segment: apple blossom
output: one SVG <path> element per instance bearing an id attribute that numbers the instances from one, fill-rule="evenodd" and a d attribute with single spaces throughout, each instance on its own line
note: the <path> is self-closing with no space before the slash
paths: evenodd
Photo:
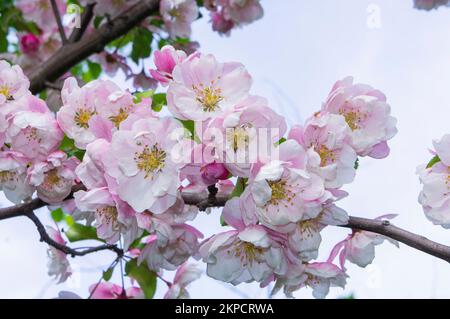
<path id="1" fill-rule="evenodd" d="M 2 110 L 4 104 L 13 100 L 16 100 L 24 96 L 29 94 L 28 87 L 29 89 L 29 81 L 23 72 L 20 66 L 16 65 L 11 66 L 9 63 L 4 60 L 0 60 L 0 113 Z"/>
<path id="2" fill-rule="evenodd" d="M 2 151 L 0 154 L 0 186 L 4 193 L 7 199 L 14 203 L 18 204 L 22 201 L 31 197 L 35 190 L 36 189 L 27 182 L 27 170 L 31 161 L 21 153 L 9 151 Z"/>
<path id="3" fill-rule="evenodd" d="M 74 139 L 76 146 L 83 149 L 96 138 L 90 127 L 90 121 L 92 117 L 98 113 L 98 107 L 106 102 L 111 94 L 121 90 L 117 85 L 110 81 L 96 80 L 91 82 L 80 88 L 75 78 L 72 77 L 65 80 L 61 95 L 63 105 L 57 113 L 57 117 L 58 123 L 67 136 Z"/>
<path id="4" fill-rule="evenodd" d="M 365 267 L 372 262 L 375 256 L 375 246 L 382 244 L 386 240 L 387 240 L 399 248 L 398 242 L 394 240 L 376 233 L 358 230 L 353 230 L 351 234 L 344 240 L 336 245 L 333 249 L 328 260 L 332 261 L 338 254 L 340 252 L 339 256 L 341 267 L 344 270 L 345 260 L 347 260 L 361 267 Z M 375 220 L 392 219 L 398 215 L 393 214 L 376 217 Z"/>
<path id="5" fill-rule="evenodd" d="M 167 91 L 167 97 L 168 107 L 172 114 L 180 119 L 187 120 L 201 121 L 212 118 L 229 108 L 233 106 L 248 95 L 252 82 L 251 77 L 242 64 L 238 63 L 219 63 L 213 55 L 205 55 L 197 54 L 190 57 L 175 67 L 173 71 L 173 81 L 171 82 Z"/>
<path id="6" fill-rule="evenodd" d="M 326 201 L 333 198 L 333 194 L 325 189 L 323 180 L 317 175 L 307 170 L 307 164 L 308 158 L 307 153 L 303 147 L 294 140 L 290 139 L 283 143 L 279 147 L 279 160 L 272 160 L 265 163 L 259 163 L 252 168 L 252 172 L 247 187 L 242 195 L 242 199 L 244 203 L 245 219 L 250 220 L 255 218 L 268 227 L 281 227 L 307 219 L 317 217 L 322 209 L 322 204 Z"/>
<path id="7" fill-rule="evenodd" d="M 396 124 L 396 119 L 390 115 L 390 107 L 386 102 L 386 98 L 384 94 L 368 85 L 362 84 L 353 84 L 353 77 L 348 77 L 335 83 L 326 101 L 322 107 L 322 111 L 342 115 L 351 130 L 351 145 L 359 156 L 369 156 L 377 159 L 386 157 L 389 153 L 389 148 L 386 142 L 390 139 L 397 133 Z"/>
<path id="8" fill-rule="evenodd" d="M 203 234 L 193 227 L 186 224 L 180 224 L 170 225 L 162 223 L 158 228 L 157 232 L 147 237 L 144 242 L 145 246 L 142 250 L 138 258 L 138 262 L 139 264 L 145 261 L 150 270 L 158 271 L 162 268 L 168 270 L 174 270 L 185 262 L 190 257 L 197 253 L 199 244 L 198 243 L 198 239 L 203 238 Z"/>
<path id="9" fill-rule="evenodd" d="M 209 122 L 203 134 L 203 142 L 210 147 L 215 147 L 219 157 L 224 161 L 226 167 L 234 176 L 249 177 L 251 165 L 257 161 L 259 157 L 276 156 L 276 154 L 271 154 L 274 150 L 274 145 L 282 138 L 286 131 L 286 123 L 284 118 L 276 113 L 269 107 L 266 99 L 258 96 L 250 96 L 237 104 L 231 109 L 216 117 Z"/>
<path id="10" fill-rule="evenodd" d="M 435 149 L 434 153 L 437 160 L 434 164 L 432 160 L 428 165 L 421 165 L 416 169 L 423 187 L 419 197 L 419 202 L 423 207 L 424 212 L 426 216 L 433 224 L 441 226 L 446 229 L 450 228 L 450 202 L 449 191 L 450 187 L 448 182 L 450 177 L 450 135 L 446 134 L 439 140 L 432 141 Z"/>
<path id="11" fill-rule="evenodd" d="M 75 173 L 75 169 L 79 163 L 79 160 L 75 157 L 68 158 L 64 152 L 60 151 L 56 151 L 48 155 L 45 161 L 34 164 L 28 173 L 29 180 L 30 184 L 36 187 L 38 197 L 48 203 L 52 204 L 61 202 L 70 194 L 72 187 L 75 183 L 76 178 Z"/>
<path id="12" fill-rule="evenodd" d="M 164 22 L 167 30 L 170 36 L 175 39 L 176 37 L 187 38 L 191 35 L 191 23 L 197 19 L 199 13 L 197 4 L 195 0 L 160 0 L 160 12 Z"/>
<path id="13" fill-rule="evenodd" d="M 71 277 L 72 271 L 69 262 L 65 253 L 55 247 L 49 246 L 48 251 L 49 260 L 48 265 L 48 272 L 49 276 L 55 276 L 59 283 L 65 282 L 70 275 Z M 58 244 L 65 245 L 65 241 L 62 237 L 59 231 L 47 225 L 46 230 L 51 239 L 58 243 Z"/>
<path id="14" fill-rule="evenodd" d="M 53 113 L 51 113 L 44 101 L 31 95 L 21 99 L 19 102 L 26 106 L 26 109 L 17 111 L 12 117 L 11 124 L 6 133 L 11 145 L 11 150 L 20 152 L 34 161 L 45 160 L 48 154 L 54 151 L 58 148 L 61 141 L 64 135 L 59 126 Z"/>
<path id="15" fill-rule="evenodd" d="M 355 163 L 357 156 L 350 144 L 350 137 L 351 131 L 347 124 L 343 116 L 326 113 L 317 113 L 308 119 L 303 127 L 295 126 L 291 129 L 288 138 L 294 139 L 303 146 L 307 150 L 309 159 L 308 165 L 310 170 L 323 178 L 327 188 L 338 188 L 345 184 L 353 181 L 355 174 Z"/>
<path id="16" fill-rule="evenodd" d="M 226 223 L 235 229 L 214 235 L 201 244 L 199 254 L 207 265 L 207 274 L 213 278 L 236 285 L 243 282 L 253 282 L 251 281 L 263 282 L 273 275 L 273 273 L 282 273 L 285 271 L 286 263 L 283 252 L 284 248 L 283 244 L 276 241 L 271 235 L 270 231 L 260 225 L 255 225 L 245 226 L 239 207 L 238 199 L 235 198 L 228 201 L 223 211 L 223 218 Z"/>
<path id="17" fill-rule="evenodd" d="M 161 213 L 174 204 L 177 197 L 178 187 L 180 185 L 179 170 L 182 165 L 174 156 L 173 151 L 184 132 L 180 124 L 169 118 L 143 119 L 134 122 L 130 130 L 120 130 L 114 133 L 108 155 L 108 159 L 105 163 L 105 167 L 108 172 L 117 182 L 117 193 L 120 198 L 125 201 L 138 212 L 149 210 L 156 213 Z"/>

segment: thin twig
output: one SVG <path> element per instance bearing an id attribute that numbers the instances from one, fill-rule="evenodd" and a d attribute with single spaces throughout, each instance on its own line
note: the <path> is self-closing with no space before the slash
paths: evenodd
<path id="1" fill-rule="evenodd" d="M 58 6 L 56 2 L 56 0 L 51 0 L 51 4 L 55 18 L 56 21 L 63 45 L 67 44 L 67 39 L 61 17 Z"/>
<path id="2" fill-rule="evenodd" d="M 35 225 L 40 235 L 40 241 L 44 242 L 53 247 L 73 257 L 78 256 L 84 256 L 88 254 L 100 251 L 106 250 L 110 250 L 114 252 L 119 256 L 122 256 L 124 253 L 124 251 L 115 245 L 106 244 L 86 249 L 79 251 L 57 242 L 50 237 L 46 230 L 44 226 L 36 215 L 31 211 L 27 211 L 24 215 L 30 219 Z"/>

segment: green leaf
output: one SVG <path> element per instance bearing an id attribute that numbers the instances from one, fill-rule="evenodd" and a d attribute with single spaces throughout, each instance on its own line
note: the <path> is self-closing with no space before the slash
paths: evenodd
<path id="1" fill-rule="evenodd" d="M 87 60 L 87 70 L 82 73 L 82 80 L 87 83 L 96 79 L 99 77 L 102 71 L 102 68 L 100 64 Z"/>
<path id="2" fill-rule="evenodd" d="M 105 281 L 109 281 L 110 280 L 112 276 L 114 271 L 114 267 L 112 267 L 110 268 L 105 271 L 103 271 L 103 275 L 102 276 Z"/>
<path id="3" fill-rule="evenodd" d="M 95 240 L 101 240 L 97 237 L 97 233 L 95 228 L 91 226 L 87 226 L 77 223 L 73 223 L 65 233 L 70 242 L 74 242 L 84 240 L 94 239 Z"/>
<path id="4" fill-rule="evenodd" d="M 285 142 L 286 140 L 287 139 L 283 137 L 275 144 L 279 145 Z"/>
<path id="5" fill-rule="evenodd" d="M 61 208 L 58 208 L 54 210 L 51 212 L 52 219 L 56 222 L 59 222 L 63 220 L 65 215 Z"/>
<path id="6" fill-rule="evenodd" d="M 359 158 L 357 158 L 354 164 L 354 168 L 356 171 L 359 167 Z"/>
<path id="7" fill-rule="evenodd" d="M 192 139 L 195 139 L 195 122 L 192 120 L 179 120 L 182 124 L 189 134 L 189 136 L 186 136 Z"/>
<path id="8" fill-rule="evenodd" d="M 59 149 L 65 152 L 69 157 L 74 156 L 81 160 L 83 159 L 85 152 L 85 150 L 78 149 L 75 145 L 73 139 L 71 139 L 65 135 L 60 145 Z"/>
<path id="9" fill-rule="evenodd" d="M 155 293 L 156 289 L 156 281 L 157 283 L 156 274 L 150 270 L 145 262 L 142 262 L 139 266 L 136 259 L 133 259 L 126 263 L 125 267 L 125 271 L 128 276 L 136 280 L 143 291 L 146 298 L 148 299 L 152 299 Z"/>
<path id="10" fill-rule="evenodd" d="M 429 162 L 426 167 L 426 168 L 430 168 L 435 164 L 441 161 L 438 155 L 435 155 Z"/>
<path id="11" fill-rule="evenodd" d="M 156 112 L 160 112 L 164 105 L 167 105 L 166 94 L 164 93 L 156 93 L 158 94 L 154 94 L 152 98 L 152 109 Z"/>
<path id="12" fill-rule="evenodd" d="M 144 28 L 138 28 L 135 33 L 132 46 L 131 59 L 137 64 L 141 58 L 148 58 L 151 54 L 151 44 L 153 39 L 153 35 L 148 29 Z"/>
<path id="13" fill-rule="evenodd" d="M 232 192 L 231 193 L 230 197 L 232 198 L 234 197 L 238 197 L 242 194 L 245 189 L 246 179 L 241 177 L 240 176 L 237 180 L 236 184 Z"/>
<path id="14" fill-rule="evenodd" d="M 152 90 L 148 90 L 150 91 L 138 92 L 134 93 L 134 102 L 136 103 L 140 103 L 145 98 L 152 98 L 154 94 L 154 91 Z"/>

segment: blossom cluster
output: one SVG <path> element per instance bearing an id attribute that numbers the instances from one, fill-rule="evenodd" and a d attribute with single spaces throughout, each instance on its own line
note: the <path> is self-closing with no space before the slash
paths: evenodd
<path id="1" fill-rule="evenodd" d="M 28 92 L 29 83 L 19 66 L 0 62 L 0 138 L 3 146 L 0 153 L 1 187 L 8 199 L 16 203 L 27 201 L 35 194 L 53 207 L 59 207 L 75 221 L 94 225 L 98 238 L 110 244 L 118 244 L 141 265 L 156 273 L 178 270 L 166 297 L 187 297 L 186 285 L 199 276 L 199 272 L 186 263 L 190 257 L 204 261 L 209 277 L 236 285 L 245 282 L 258 282 L 262 287 L 274 283 L 274 292 L 283 289 L 288 296 L 301 287 L 312 287 L 314 297 L 325 297 L 331 285 L 344 287 L 346 278 L 344 259 L 363 267 L 373 260 L 374 247 L 384 240 L 376 234 L 358 231 L 337 244 L 327 261 L 317 261 L 322 231 L 326 226 L 347 224 L 348 214 L 335 203 L 348 194 L 341 188 L 354 180 L 359 157 L 385 158 L 389 153 L 388 141 L 396 134 L 396 121 L 390 114 L 390 108 L 383 93 L 367 85 L 354 83 L 351 77 L 336 82 L 321 108 L 301 125 L 296 125 L 288 130 L 285 119 L 270 108 L 267 99 L 251 94 L 252 77 L 244 66 L 235 62 L 220 62 L 213 55 L 196 52 L 189 55 L 167 45 L 154 54 L 155 69 L 150 70 L 151 76 L 167 89 L 167 108 L 172 116 L 164 116 L 152 109 L 152 95 L 134 95 L 108 80 L 94 80 L 80 87 L 75 78 L 66 78 L 61 92 L 62 104 L 55 116 L 43 101 Z M 222 221 L 227 230 L 202 240 L 204 234 L 189 224 L 199 213 L 198 207 L 185 204 L 183 194 L 206 194 L 212 187 L 218 188 L 219 193 L 232 194 L 222 213 Z M 91 288 L 92 297 L 140 297 L 142 293 L 137 286 L 126 291 L 109 282 Z M 64 253 L 51 247 L 49 273 L 64 281 L 72 270 Z M 48 228 L 50 236 L 61 245 L 66 242 L 57 229 Z M 75 185 L 83 185 L 83 189 L 75 192 L 72 199 L 66 199 Z M 340 253 L 341 265 L 335 265 L 332 260 Z M 73 140 L 73 149 L 67 150 L 63 144 Z"/>

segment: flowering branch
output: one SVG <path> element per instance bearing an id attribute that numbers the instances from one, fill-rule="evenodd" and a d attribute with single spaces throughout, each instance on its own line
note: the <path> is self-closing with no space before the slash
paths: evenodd
<path id="1" fill-rule="evenodd" d="M 101 52 L 109 42 L 125 34 L 147 17 L 158 10 L 159 4 L 159 0 L 145 0 L 139 2 L 110 21 L 78 42 L 69 43 L 58 50 L 50 59 L 33 69 L 29 74 L 30 86 L 30 90 L 34 95 L 44 89 L 47 81 L 53 82 L 75 65 L 88 57 L 95 52 Z M 80 34 L 71 39 L 80 37 Z"/>
<path id="2" fill-rule="evenodd" d="M 395 226 L 386 220 L 376 220 L 350 216 L 348 223 L 339 227 L 342 227 L 373 232 L 396 240 L 416 249 L 446 261 L 450 263 L 450 247 L 430 240 L 423 236 L 419 235 L 413 233 Z M 123 254 L 123 251 L 118 248 L 114 245 L 106 245 L 90 248 L 80 252 L 63 245 L 58 244 L 51 240 L 47 240 L 48 236 L 42 233 L 46 231 L 42 225 L 34 214 L 29 212 L 35 209 L 48 205 L 43 201 L 37 198 L 28 203 L 13 206 L 0 209 L 0 220 L 21 216 L 26 216 L 32 220 L 37 226 L 43 240 L 52 246 L 68 254 L 76 256 L 82 256 L 96 251 L 108 249 Z M 199 207 L 200 210 L 204 210 L 209 207 L 223 207 L 230 198 L 229 194 L 219 192 L 213 197 L 209 195 L 185 192 L 182 195 L 185 204 Z M 81 189 L 79 187 L 73 191 Z M 69 198 L 73 197 L 70 194 Z"/>
<path id="3" fill-rule="evenodd" d="M 51 0 L 51 4 L 52 8 L 55 18 L 56 21 L 63 45 L 67 44 L 67 39 L 62 22 L 61 16 L 59 11 L 58 6 L 55 0 Z"/>
<path id="4" fill-rule="evenodd" d="M 79 256 L 83 256 L 92 253 L 104 250 L 110 250 L 115 252 L 119 256 L 123 256 L 123 250 L 119 248 L 115 245 L 106 244 L 95 247 L 85 249 L 80 251 L 73 248 L 71 248 L 52 239 L 46 231 L 44 226 L 36 215 L 32 211 L 28 211 L 23 214 L 31 220 L 35 225 L 41 237 L 40 240 L 72 257 Z"/>

